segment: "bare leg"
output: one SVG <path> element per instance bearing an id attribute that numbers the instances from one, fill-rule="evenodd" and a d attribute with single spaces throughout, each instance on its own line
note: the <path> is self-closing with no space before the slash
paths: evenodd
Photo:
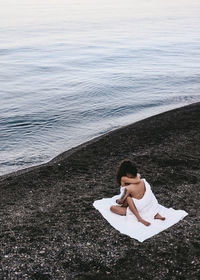
<path id="1" fill-rule="evenodd" d="M 164 221 L 166 218 L 161 216 L 158 212 L 154 217 L 154 219 L 159 219 Z"/>
<path id="2" fill-rule="evenodd" d="M 139 214 L 135 205 L 131 197 L 128 197 L 127 200 L 130 210 L 131 210 L 138 220 L 140 222 L 146 226 L 148 226 L 151 224 L 143 219 L 142 218 Z"/>
<path id="3" fill-rule="evenodd" d="M 111 206 L 110 209 L 113 213 L 124 216 L 126 216 L 126 210 L 127 208 L 126 207 L 118 206 Z"/>
<path id="4" fill-rule="evenodd" d="M 123 202 L 122 207 L 126 207 L 127 209 L 128 205 L 127 199 Z"/>

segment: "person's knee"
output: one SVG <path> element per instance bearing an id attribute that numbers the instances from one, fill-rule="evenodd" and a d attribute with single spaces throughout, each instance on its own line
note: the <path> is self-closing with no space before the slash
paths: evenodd
<path id="1" fill-rule="evenodd" d="M 110 209 L 110 211 L 114 212 L 115 206 L 111 206 Z"/>

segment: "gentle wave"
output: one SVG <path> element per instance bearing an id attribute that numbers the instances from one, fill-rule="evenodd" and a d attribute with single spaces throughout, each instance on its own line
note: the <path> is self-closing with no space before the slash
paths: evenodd
<path id="1" fill-rule="evenodd" d="M 104 0 L 91 4 L 89 0 L 79 2 L 77 6 L 73 0 L 66 1 L 60 0 L 44 5 L 43 0 L 40 7 L 33 1 L 20 0 L 21 6 L 20 11 L 15 4 L 16 13 L 12 21 L 8 21 L 10 6 L 0 6 L 0 57 L 1 61 L 0 74 L 0 175 L 19 169 L 48 161 L 57 154 L 95 137 L 119 127 L 158 113 L 198 101 L 200 96 L 200 60 L 199 36 L 200 22 L 199 14 L 200 4 L 196 0 L 186 1 L 182 4 L 178 1 L 140 0 L 125 1 Z M 46 17 L 42 17 L 45 6 Z"/>

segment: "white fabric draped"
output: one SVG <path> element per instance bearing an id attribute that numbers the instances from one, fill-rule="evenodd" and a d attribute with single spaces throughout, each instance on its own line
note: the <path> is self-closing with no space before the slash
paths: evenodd
<path id="1" fill-rule="evenodd" d="M 111 198 L 102 198 L 104 199 L 94 201 L 93 205 L 113 227 L 123 234 L 127 235 L 141 242 L 149 238 L 170 227 L 175 224 L 189 214 L 183 210 L 176 210 L 172 208 L 167 208 L 159 204 L 152 191 L 150 186 L 147 181 L 144 179 L 146 190 L 144 195 L 142 199 L 137 199 L 133 198 L 136 207 L 142 218 L 146 220 L 152 224 L 150 226 L 146 226 L 139 222 L 137 220 L 135 216 L 128 207 L 126 216 L 121 216 L 111 212 L 109 208 L 113 205 L 116 205 L 116 199 L 120 198 L 121 194 L 115 196 Z M 166 218 L 165 221 L 154 219 L 155 214 L 157 213 Z M 121 192 L 124 190 L 121 186 Z"/>

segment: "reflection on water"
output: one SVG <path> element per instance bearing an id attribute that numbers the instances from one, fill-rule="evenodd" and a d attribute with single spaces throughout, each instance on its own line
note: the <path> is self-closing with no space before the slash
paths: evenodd
<path id="1" fill-rule="evenodd" d="M 99 135 L 116 128 L 157 113 L 187 104 L 199 101 L 200 50 L 198 41 L 199 37 L 200 21 L 199 17 L 200 5 L 199 1 L 168 1 L 148 0 L 117 1 L 109 0 L 105 1 L 93 0 L 78 1 L 68 0 L 8 1 L 0 1 L 0 85 L 0 175 L 19 169 L 47 161 L 61 152 Z"/>

